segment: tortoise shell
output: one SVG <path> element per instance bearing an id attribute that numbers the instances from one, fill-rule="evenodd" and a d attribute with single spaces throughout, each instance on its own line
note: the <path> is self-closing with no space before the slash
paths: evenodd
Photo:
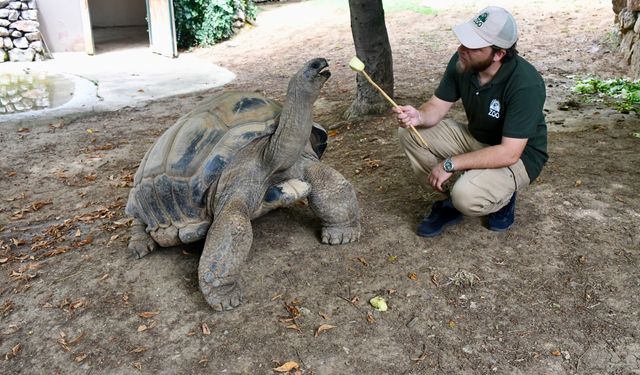
<path id="1" fill-rule="evenodd" d="M 147 225 L 147 233 L 163 228 L 175 227 L 181 242 L 188 243 L 204 238 L 212 220 L 207 203 L 210 188 L 214 187 L 224 168 L 240 149 L 256 139 L 273 134 L 277 127 L 282 107 L 276 102 L 258 93 L 251 92 L 225 91 L 206 99 L 163 133 L 145 155 L 134 177 L 134 185 L 130 193 L 126 209 L 127 214 L 139 219 Z M 326 146 L 327 135 L 325 130 L 315 123 L 309 140 L 318 158 L 322 155 Z"/>

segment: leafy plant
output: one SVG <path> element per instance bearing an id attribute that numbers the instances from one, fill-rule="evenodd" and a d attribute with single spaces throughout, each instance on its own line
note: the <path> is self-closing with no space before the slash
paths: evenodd
<path id="1" fill-rule="evenodd" d="M 640 81 L 633 81 L 622 78 L 603 80 L 591 77 L 582 80 L 578 80 L 573 88 L 573 91 L 587 97 L 593 98 L 594 97 L 608 105 L 613 107 L 622 112 L 640 112 Z"/>
<path id="2" fill-rule="evenodd" d="M 233 33 L 233 24 L 239 11 L 243 11 L 247 19 L 256 19 L 257 8 L 252 0 L 174 0 L 174 9 L 176 25 L 177 43 L 180 48 L 187 48 L 195 46 L 209 46 L 214 44 L 219 41 L 229 38 Z"/>

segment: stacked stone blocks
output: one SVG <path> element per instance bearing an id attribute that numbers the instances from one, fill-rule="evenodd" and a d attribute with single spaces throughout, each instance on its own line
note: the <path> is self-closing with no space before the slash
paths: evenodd
<path id="1" fill-rule="evenodd" d="M 38 21 L 38 12 L 36 8 L 35 0 L 0 0 L 0 62 L 11 61 L 21 62 L 39 60 L 45 59 L 45 49 L 41 34 L 39 30 L 40 25 Z"/>

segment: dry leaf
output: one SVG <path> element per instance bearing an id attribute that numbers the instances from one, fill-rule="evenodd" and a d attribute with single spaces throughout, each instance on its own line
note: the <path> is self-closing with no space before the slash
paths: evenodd
<path id="1" fill-rule="evenodd" d="M 289 372 L 294 369 L 299 369 L 299 364 L 293 361 L 289 361 L 278 367 L 272 369 L 273 371 L 283 373 Z"/>
<path id="2" fill-rule="evenodd" d="M 141 347 L 137 347 L 130 351 L 133 353 L 141 353 L 146 351 L 149 350 L 145 347 L 139 346 Z"/>
<path id="3" fill-rule="evenodd" d="M 9 259 L 10 258 L 6 257 L 4 258 L 0 258 L 0 264 L 2 264 L 6 263 Z"/>
<path id="4" fill-rule="evenodd" d="M 417 274 L 414 272 L 412 272 L 408 274 L 408 278 L 412 280 L 412 281 L 416 281 L 417 279 Z"/>
<path id="5" fill-rule="evenodd" d="M 365 266 L 368 266 L 368 264 L 364 257 L 357 257 L 356 259 Z"/>
<path id="6" fill-rule="evenodd" d="M 323 332 L 327 331 L 331 329 L 336 328 L 336 326 L 331 325 L 327 324 L 323 324 L 319 326 L 315 333 L 315 337 L 317 337 Z"/>
<path id="7" fill-rule="evenodd" d="M 142 369 L 142 364 L 139 362 L 135 362 L 131 365 L 136 369 L 141 371 Z"/>
<path id="8" fill-rule="evenodd" d="M 78 362 L 82 362 L 88 355 L 85 353 L 83 353 L 75 357 L 75 361 Z"/>
<path id="9" fill-rule="evenodd" d="M 149 328 L 145 325 L 144 324 L 140 325 L 137 329 L 137 332 L 142 332 L 148 329 Z"/>
<path id="10" fill-rule="evenodd" d="M 551 355 L 556 356 L 561 356 L 561 354 L 560 350 L 556 350 L 558 349 L 555 350 L 550 352 Z"/>
<path id="11" fill-rule="evenodd" d="M 159 314 L 158 312 L 140 312 L 138 315 L 142 318 L 151 318 Z"/>
<path id="12" fill-rule="evenodd" d="M 206 335 L 210 335 L 211 333 L 209 328 L 207 324 L 206 323 L 202 323 L 202 326 L 201 326 L 203 334 Z"/>
<path id="13" fill-rule="evenodd" d="M 376 321 L 372 314 L 368 310 L 367 315 L 367 321 L 369 324 L 373 324 L 377 322 Z"/>

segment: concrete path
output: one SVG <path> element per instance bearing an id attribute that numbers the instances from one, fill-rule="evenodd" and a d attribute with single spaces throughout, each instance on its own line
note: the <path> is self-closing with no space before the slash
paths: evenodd
<path id="1" fill-rule="evenodd" d="M 42 62 L 20 63 L 0 63 L 0 76 L 6 73 L 14 75 L 26 73 L 35 74 L 60 75 L 71 82 L 73 95 L 70 100 L 64 98 L 65 103 L 56 107 L 27 112 L 18 112 L 10 114 L 0 114 L 0 123 L 24 126 L 33 126 L 50 123 L 60 118 L 77 117 L 92 112 L 112 111 L 128 106 L 138 106 L 155 99 L 205 90 L 224 85 L 236 78 L 232 72 L 189 54 L 182 54 L 173 59 L 154 54 L 147 48 L 132 48 L 106 52 L 93 56 L 82 53 L 64 53 L 54 54 L 54 58 Z M 52 103 L 60 100 L 59 93 L 50 93 Z M 70 95 L 69 90 L 63 95 Z"/>

